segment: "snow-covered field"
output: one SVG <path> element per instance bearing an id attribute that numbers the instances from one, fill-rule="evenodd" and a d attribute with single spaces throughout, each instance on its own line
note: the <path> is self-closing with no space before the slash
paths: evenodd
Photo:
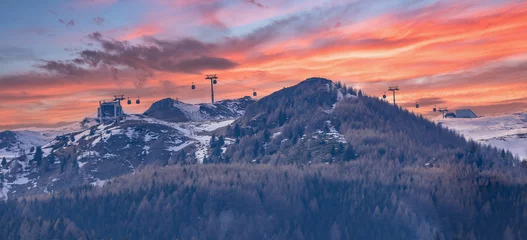
<path id="1" fill-rule="evenodd" d="M 482 117 L 473 119 L 451 118 L 447 119 L 436 119 L 444 126 L 457 131 L 462 134 L 467 138 L 472 139 L 484 144 L 489 144 L 496 147 L 506 149 L 523 159 L 527 160 L 527 113 L 516 113 L 516 114 L 497 116 Z"/>

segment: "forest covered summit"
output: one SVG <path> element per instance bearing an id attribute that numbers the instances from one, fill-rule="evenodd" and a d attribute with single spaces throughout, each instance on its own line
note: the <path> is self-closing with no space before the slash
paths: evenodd
<path id="1" fill-rule="evenodd" d="M 261 99 L 249 106 L 245 114 L 228 127 L 225 132 L 227 137 L 237 139 L 236 144 L 228 145 L 224 158 L 211 159 L 212 162 L 225 160 L 226 156 L 230 161 L 281 164 L 334 163 L 351 161 L 380 162 L 405 166 L 418 166 L 472 164 L 482 169 L 499 168 L 519 165 L 519 161 L 509 151 L 503 151 L 468 140 L 457 133 L 427 119 L 375 97 L 365 95 L 359 90 L 322 78 L 310 78 L 294 86 L 282 89 Z"/>
<path id="2" fill-rule="evenodd" d="M 311 78 L 296 85 L 285 88 L 248 105 L 241 117 L 222 122 L 182 122 L 157 119 L 153 116 L 137 115 L 112 124 L 91 126 L 95 132 L 86 131 L 66 136 L 56 149 L 71 155 L 81 145 L 93 150 L 109 151 L 114 147 L 120 151 L 105 160 L 92 155 L 85 158 L 72 155 L 84 164 L 76 169 L 67 165 L 63 173 L 58 166 L 45 174 L 62 177 L 62 181 L 76 180 L 76 187 L 62 189 L 52 194 L 9 199 L 0 205 L 0 235 L 12 239 L 56 238 L 61 239 L 349 239 L 525 239 L 527 233 L 523 223 L 527 221 L 527 168 L 508 152 L 467 140 L 455 132 L 412 113 L 340 83 L 321 78 Z M 83 184 L 84 174 L 97 165 L 97 178 L 110 166 L 120 171 L 100 184 Z M 165 108 L 182 108 L 173 100 L 162 100 L 157 112 Z M 120 161 L 117 155 L 127 157 L 125 168 L 119 167 Z"/>

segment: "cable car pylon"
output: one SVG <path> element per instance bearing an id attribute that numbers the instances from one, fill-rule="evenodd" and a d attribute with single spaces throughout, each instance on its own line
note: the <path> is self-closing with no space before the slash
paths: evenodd
<path id="1" fill-rule="evenodd" d="M 394 106 L 396 105 L 395 96 L 395 92 L 398 91 L 399 91 L 399 90 L 398 86 L 392 86 L 394 87 L 389 87 L 389 88 L 388 90 L 393 92 L 393 102 Z"/>
<path id="2" fill-rule="evenodd" d="M 211 101 L 213 105 L 215 101 L 214 100 L 214 89 L 213 85 L 216 84 L 217 84 L 217 78 L 219 78 L 215 75 L 217 74 L 214 74 L 210 75 L 206 75 L 206 76 L 205 80 L 206 79 L 210 80 L 211 84 Z"/>
<path id="3" fill-rule="evenodd" d="M 445 113 L 449 112 L 449 111 L 447 107 L 443 108 L 439 108 L 438 111 L 442 113 L 443 118 L 445 118 Z"/>

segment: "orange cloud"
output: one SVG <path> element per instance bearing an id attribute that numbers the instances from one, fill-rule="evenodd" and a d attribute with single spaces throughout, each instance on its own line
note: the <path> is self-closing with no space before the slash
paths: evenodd
<path id="1" fill-rule="evenodd" d="M 143 25 L 138 27 L 137 27 L 130 30 L 127 30 L 125 34 L 124 34 L 117 38 L 122 41 L 128 41 L 140 38 L 141 37 L 148 36 L 152 36 L 160 33 L 164 30 L 162 28 L 156 25 Z"/>
<path id="2" fill-rule="evenodd" d="M 474 2 L 448 3 L 410 12 L 383 15 L 357 22 L 329 21 L 330 25 L 313 27 L 293 25 L 289 20 L 278 21 L 245 36 L 223 38 L 211 44 L 204 44 L 208 48 L 189 51 L 189 57 L 200 57 L 207 54 L 224 58 L 238 64 L 234 67 L 213 71 L 207 69 L 201 74 L 191 74 L 183 72 L 164 72 L 165 68 L 157 68 L 144 88 L 134 88 L 134 74 L 124 71 L 119 85 L 114 82 L 109 75 L 91 75 L 75 80 L 49 76 L 39 80 L 42 84 L 28 84 L 20 79 L 1 80 L 0 84 L 11 83 L 11 87 L 0 90 L 4 94 L 21 96 L 10 100 L 10 104 L 17 107 L 30 106 L 29 112 L 0 109 L 0 113 L 12 114 L 22 122 L 55 121 L 69 121 L 94 113 L 98 100 L 122 93 L 131 96 L 141 96 L 144 105 L 126 106 L 128 112 L 140 113 L 154 101 L 167 96 L 190 102 L 207 102 L 209 97 L 209 86 L 202 74 L 217 73 L 220 77 L 216 89 L 217 99 L 242 97 L 251 94 L 253 88 L 257 90 L 260 97 L 309 77 L 318 76 L 342 81 L 364 89 L 368 94 L 380 96 L 390 84 L 400 85 L 402 90 L 397 97 L 399 102 L 409 107 L 421 99 L 436 100 L 452 108 L 469 105 L 477 107 L 492 106 L 508 101 L 515 101 L 515 109 L 521 110 L 521 96 L 527 96 L 526 59 L 520 55 L 527 54 L 527 2 L 473 8 Z M 157 25 L 142 25 L 123 34 L 118 40 L 133 40 L 144 36 L 160 34 L 165 30 Z M 214 24 L 240 9 L 232 7 L 223 9 L 209 9 L 215 14 L 200 20 L 207 24 Z M 262 20 L 258 15 L 237 20 L 239 26 Z M 271 7 L 264 9 L 252 9 L 246 12 L 263 11 L 271 17 L 282 12 Z M 47 119 L 29 120 L 36 110 Z M 424 114 L 430 110 L 428 106 L 416 111 Z M 189 89 L 193 81 L 198 87 L 194 92 Z M 0 125 L 10 124 L 11 120 L 1 119 Z M 159 61 L 154 55 L 149 61 Z M 227 21 L 226 26 L 236 25 Z"/>

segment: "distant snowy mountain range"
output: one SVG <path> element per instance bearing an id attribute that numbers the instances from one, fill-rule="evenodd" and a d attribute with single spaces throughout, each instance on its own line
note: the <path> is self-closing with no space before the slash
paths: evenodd
<path id="1" fill-rule="evenodd" d="M 513 154 L 517 155 L 522 159 L 527 160 L 527 113 L 518 113 L 507 115 L 482 117 L 473 119 L 459 118 L 435 119 L 444 126 L 457 131 L 467 138 L 475 140 L 481 143 L 486 144 L 511 151 Z"/>

